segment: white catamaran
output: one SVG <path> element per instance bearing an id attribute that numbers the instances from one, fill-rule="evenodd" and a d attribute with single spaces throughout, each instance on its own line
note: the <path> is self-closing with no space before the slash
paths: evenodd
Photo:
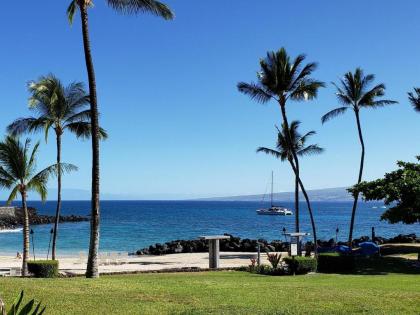
<path id="1" fill-rule="evenodd" d="M 271 204 L 270 208 L 265 208 L 256 210 L 257 214 L 260 215 L 291 215 L 293 214 L 291 210 L 281 206 L 275 206 L 273 203 L 273 173 L 272 171 L 271 182 Z"/>

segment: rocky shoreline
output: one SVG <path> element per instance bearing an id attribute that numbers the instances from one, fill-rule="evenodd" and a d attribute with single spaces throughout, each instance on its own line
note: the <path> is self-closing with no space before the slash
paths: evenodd
<path id="1" fill-rule="evenodd" d="M 255 252 L 259 242 L 261 252 L 286 252 L 289 248 L 289 242 L 279 240 L 275 240 L 270 242 L 264 239 L 253 240 L 249 239 L 242 239 L 228 234 L 224 234 L 232 237 L 227 240 L 220 240 L 220 250 L 226 252 Z M 176 240 L 164 243 L 158 243 L 142 249 L 137 250 L 136 255 L 161 255 L 181 253 L 193 253 L 208 252 L 208 242 L 204 240 L 197 239 L 193 240 Z M 407 243 L 420 243 L 420 235 L 418 238 L 415 234 L 403 235 L 401 234 L 392 238 L 375 237 L 374 241 L 378 244 Z M 334 239 L 330 239 L 329 241 L 318 240 L 318 246 L 323 247 L 331 247 L 335 245 L 346 245 L 346 243 L 342 242 L 335 243 Z M 363 236 L 353 241 L 355 246 L 359 243 L 371 240 L 368 236 Z M 309 246 L 313 249 L 313 242 L 307 242 L 305 246 Z"/>
<path id="2" fill-rule="evenodd" d="M 16 229 L 22 227 L 23 223 L 23 218 L 22 211 L 19 207 L 14 209 L 14 214 L 8 213 L 0 216 L 0 230 L 9 230 Z M 38 215 L 35 208 L 29 207 L 28 209 L 29 213 L 29 217 L 30 225 L 34 225 L 51 224 L 55 222 L 55 216 Z M 88 217 L 73 215 L 67 216 L 60 216 L 60 223 L 69 222 L 75 222 L 73 223 L 80 222 L 89 221 Z"/>

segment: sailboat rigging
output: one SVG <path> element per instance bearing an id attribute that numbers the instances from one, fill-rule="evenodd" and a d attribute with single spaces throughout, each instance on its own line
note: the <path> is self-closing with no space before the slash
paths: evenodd
<path id="1" fill-rule="evenodd" d="M 274 195 L 273 188 L 274 176 L 272 170 L 271 178 L 271 182 L 270 207 L 268 208 L 264 208 L 256 210 L 257 214 L 260 215 L 291 215 L 293 214 L 291 210 L 281 206 L 275 206 L 273 200 L 273 193 Z"/>

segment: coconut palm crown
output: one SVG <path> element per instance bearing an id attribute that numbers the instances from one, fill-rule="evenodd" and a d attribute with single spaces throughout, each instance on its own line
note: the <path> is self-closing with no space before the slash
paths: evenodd
<path id="1" fill-rule="evenodd" d="M 105 0 L 106 4 L 113 9 L 119 13 L 124 14 L 136 15 L 143 13 L 150 13 L 157 16 L 164 18 L 166 20 L 170 20 L 174 18 L 174 14 L 173 13 L 168 6 L 158 1 L 152 0 L 110 0 Z M 68 7 L 67 11 L 67 15 L 70 23 L 73 23 L 74 16 L 77 11 L 81 5 L 88 7 L 93 7 L 93 0 L 73 0 Z"/>
<path id="2" fill-rule="evenodd" d="M 292 140 L 293 146 L 298 156 L 302 156 L 320 154 L 325 150 L 316 144 L 313 144 L 306 146 L 306 142 L 311 136 L 317 134 L 314 130 L 301 135 L 298 130 L 300 123 L 299 121 L 292 121 L 289 128 L 290 133 Z M 278 132 L 277 136 L 277 140 L 276 149 L 272 149 L 265 147 L 259 147 L 256 152 L 263 152 L 274 156 L 282 161 L 293 161 L 293 156 L 289 145 L 287 139 L 287 132 L 283 123 L 281 131 L 278 127 L 276 127 Z"/>
<path id="3" fill-rule="evenodd" d="M 266 58 L 260 60 L 260 72 L 257 73 L 257 82 L 248 83 L 240 82 L 237 86 L 239 91 L 247 95 L 252 99 L 264 104 L 273 99 L 285 105 L 288 99 L 298 101 L 316 98 L 319 88 L 324 87 L 324 83 L 310 77 L 317 67 L 316 63 L 312 62 L 304 65 L 305 55 L 301 54 L 292 60 L 283 47 L 276 52 L 268 52 Z"/>
<path id="4" fill-rule="evenodd" d="M 412 105 L 413 106 L 415 111 L 420 112 L 420 88 L 414 88 L 414 92 L 409 92 L 408 94 L 409 100 Z"/>
<path id="5" fill-rule="evenodd" d="M 389 105 L 399 103 L 395 101 L 384 99 L 377 99 L 385 95 L 385 86 L 383 83 L 371 86 L 376 77 L 372 74 L 364 75 L 362 68 L 357 68 L 354 73 L 348 71 L 340 81 L 340 85 L 332 83 L 336 88 L 336 95 L 338 100 L 343 106 L 333 109 L 321 117 L 322 123 L 324 123 L 344 113 L 349 109 L 351 109 L 357 113 L 363 108 L 370 108 L 374 109 Z"/>
<path id="6" fill-rule="evenodd" d="M 17 119 L 7 127 L 7 131 L 14 136 L 26 133 L 44 131 L 45 141 L 48 141 L 49 130 L 53 129 L 57 135 L 62 135 L 65 130 L 75 134 L 77 138 L 89 138 L 91 134 L 91 128 L 89 104 L 89 96 L 86 92 L 83 82 L 75 82 L 65 86 L 58 78 L 51 74 L 41 77 L 36 81 L 28 83 L 28 90 L 31 95 L 29 99 L 29 108 L 38 115 L 35 116 Z M 105 130 L 101 128 L 100 131 L 101 138 L 105 139 L 108 136 Z"/>
<path id="7" fill-rule="evenodd" d="M 23 254 L 22 275 L 26 276 L 28 272 L 27 267 L 27 262 L 29 258 L 29 216 L 26 202 L 27 192 L 31 191 L 36 192 L 44 202 L 47 197 L 47 182 L 51 175 L 56 175 L 60 172 L 72 171 L 77 169 L 74 165 L 68 164 L 62 164 L 59 170 L 57 163 L 37 172 L 36 169 L 36 158 L 39 148 L 39 142 L 30 150 L 31 141 L 28 139 L 23 143 L 18 139 L 8 135 L 5 140 L 0 143 L 0 187 L 12 189 L 7 201 L 8 205 L 20 194 L 22 199 L 23 219 Z"/>

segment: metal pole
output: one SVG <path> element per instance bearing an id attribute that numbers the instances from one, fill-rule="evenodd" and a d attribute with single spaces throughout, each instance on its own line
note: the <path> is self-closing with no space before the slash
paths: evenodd
<path id="1" fill-rule="evenodd" d="M 260 260 L 261 262 L 260 257 L 260 244 L 258 241 L 257 246 L 257 266 L 260 266 Z"/>
<path id="2" fill-rule="evenodd" d="M 50 232 L 49 247 L 48 245 L 47 259 L 48 261 L 50 249 L 52 236 L 54 231 L 54 229 L 51 229 Z"/>
<path id="3" fill-rule="evenodd" d="M 376 228 L 372 227 L 372 235 L 371 233 L 372 237 L 372 242 L 375 242 L 375 229 Z"/>
<path id="4" fill-rule="evenodd" d="M 272 170 L 271 179 L 272 179 L 271 182 L 271 207 L 273 207 L 273 172 Z"/>

